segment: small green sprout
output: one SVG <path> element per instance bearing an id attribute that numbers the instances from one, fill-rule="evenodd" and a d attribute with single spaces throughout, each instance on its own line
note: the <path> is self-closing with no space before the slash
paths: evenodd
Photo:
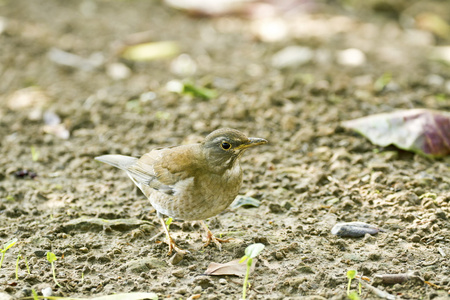
<path id="1" fill-rule="evenodd" d="M 170 217 L 166 220 L 165 224 L 166 222 L 167 228 L 169 231 L 170 226 L 173 221 L 173 218 Z"/>
<path id="2" fill-rule="evenodd" d="M 357 271 L 355 270 L 348 270 L 347 273 L 347 278 L 349 279 L 347 289 L 347 295 L 351 294 L 350 293 L 351 281 L 356 277 L 357 273 Z"/>
<path id="3" fill-rule="evenodd" d="M 215 98 L 218 96 L 218 92 L 216 90 L 200 86 L 198 86 L 188 82 L 185 82 L 184 85 L 183 89 L 182 94 L 186 94 L 191 95 L 195 97 L 199 97 L 207 100 Z"/>
<path id="4" fill-rule="evenodd" d="M 18 274 L 19 264 L 19 260 L 22 258 L 20 252 L 19 253 L 17 257 L 16 262 L 15 277 L 17 281 L 18 279 Z"/>
<path id="5" fill-rule="evenodd" d="M 357 292 L 355 291 L 353 291 L 348 294 L 348 298 L 351 300 L 360 300 L 360 298 Z"/>
<path id="6" fill-rule="evenodd" d="M 39 160 L 40 155 L 40 151 L 38 150 L 33 146 L 30 147 L 30 149 L 33 163 L 34 162 L 35 162 Z"/>
<path id="7" fill-rule="evenodd" d="M 32 290 L 33 300 L 39 300 L 39 298 L 36 291 L 33 289 Z"/>
<path id="8" fill-rule="evenodd" d="M 1 267 L 7 250 L 13 246 L 17 242 L 17 238 L 15 238 L 9 242 L 8 243 L 3 245 L 3 249 L 1 250 L 0 251 L 2 254 L 2 256 L 0 262 L 0 269 Z"/>
<path id="9" fill-rule="evenodd" d="M 374 89 L 376 92 L 380 92 L 384 90 L 387 85 L 391 82 L 392 78 L 392 74 L 388 72 L 386 72 L 377 79 L 374 84 Z"/>
<path id="10" fill-rule="evenodd" d="M 28 274 L 31 274 L 27 259 L 27 258 L 28 257 L 24 256 L 25 263 L 27 270 Z"/>
<path id="11" fill-rule="evenodd" d="M 437 194 L 428 192 L 426 193 L 425 193 L 419 196 L 419 199 L 430 198 L 435 199 L 437 198 Z"/>
<path id="12" fill-rule="evenodd" d="M 243 299 L 245 300 L 246 298 L 246 294 L 247 286 L 251 286 L 248 282 L 249 275 L 251 267 L 253 262 L 253 258 L 257 257 L 265 247 L 264 245 L 260 243 L 256 243 L 248 246 L 245 251 L 245 256 L 242 257 L 239 263 L 241 263 L 247 260 L 247 267 L 246 274 L 244 279 L 243 288 Z"/>
<path id="13" fill-rule="evenodd" d="M 361 295 L 361 284 L 360 280 L 359 280 L 359 284 L 358 287 L 359 293 L 358 293 L 355 291 L 350 292 L 351 282 L 351 281 L 357 277 L 357 271 L 355 270 L 348 270 L 347 273 L 347 278 L 349 279 L 347 289 L 347 295 L 349 299 L 354 300 L 358 300 L 360 299 L 359 295 Z M 359 276 L 359 279 L 362 277 L 360 276 Z"/>
<path id="14" fill-rule="evenodd" d="M 47 259 L 51 264 L 53 276 L 54 282 L 60 287 L 62 287 L 58 282 L 56 279 L 55 268 L 54 263 L 57 259 L 56 255 L 53 253 L 49 251 L 48 253 L 47 251 Z"/>

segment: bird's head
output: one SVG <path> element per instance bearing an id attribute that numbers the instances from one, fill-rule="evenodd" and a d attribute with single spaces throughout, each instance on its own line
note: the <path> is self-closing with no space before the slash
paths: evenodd
<path id="1" fill-rule="evenodd" d="M 261 138 L 248 137 L 240 131 L 233 129 L 225 128 L 216 130 L 209 134 L 201 144 L 207 160 L 211 168 L 212 168 L 219 172 L 223 172 L 233 167 L 245 150 L 251 147 L 265 144 L 269 141 Z"/>

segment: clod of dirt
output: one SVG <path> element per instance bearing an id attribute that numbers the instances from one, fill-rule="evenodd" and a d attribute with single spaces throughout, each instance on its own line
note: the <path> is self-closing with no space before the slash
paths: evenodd
<path id="1" fill-rule="evenodd" d="M 127 270 L 131 271 L 131 272 L 139 274 L 143 272 L 148 272 L 149 270 L 156 269 L 163 269 L 167 267 L 167 266 L 166 262 L 160 259 L 156 258 L 143 258 L 145 259 L 134 260 L 129 262 L 125 265 Z"/>

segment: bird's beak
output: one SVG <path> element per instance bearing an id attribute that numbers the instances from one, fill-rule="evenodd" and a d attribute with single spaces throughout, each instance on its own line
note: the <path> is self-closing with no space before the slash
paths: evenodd
<path id="1" fill-rule="evenodd" d="M 253 137 L 249 138 L 247 142 L 242 144 L 235 149 L 240 150 L 242 150 L 251 147 L 261 145 L 268 143 L 268 141 L 264 139 L 260 138 L 256 138 Z"/>

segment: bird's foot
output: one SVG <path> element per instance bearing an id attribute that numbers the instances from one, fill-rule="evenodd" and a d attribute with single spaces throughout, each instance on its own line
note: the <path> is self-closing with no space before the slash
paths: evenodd
<path id="1" fill-rule="evenodd" d="M 205 221 L 200 221 L 201 225 L 204 229 L 206 232 L 206 241 L 204 245 L 204 247 L 207 247 L 211 242 L 212 241 L 221 252 L 221 243 L 225 243 L 230 241 L 233 238 L 224 239 L 218 238 L 212 233 L 204 222 Z"/>
<path id="2" fill-rule="evenodd" d="M 170 256 L 174 250 L 178 253 L 183 256 L 188 253 L 190 252 L 186 250 L 184 250 L 178 247 L 172 238 L 169 232 L 168 225 L 167 227 L 166 223 L 163 218 L 159 213 L 158 216 L 158 217 L 163 227 L 164 231 L 166 235 L 167 243 L 169 247 L 169 249 L 167 255 Z"/>
<path id="3" fill-rule="evenodd" d="M 212 240 L 213 242 L 219 250 L 220 252 L 222 247 L 221 243 L 225 243 L 231 241 L 229 240 L 233 240 L 231 238 L 223 239 L 215 237 L 214 234 L 211 233 L 207 235 L 206 243 L 205 241 L 204 247 L 207 247 L 210 243 Z"/>
<path id="4" fill-rule="evenodd" d="M 167 255 L 168 256 L 170 256 L 174 250 L 179 254 L 183 256 L 188 253 L 189 253 L 189 251 L 179 248 L 173 240 L 170 235 L 168 237 L 167 235 L 169 249 Z"/>

